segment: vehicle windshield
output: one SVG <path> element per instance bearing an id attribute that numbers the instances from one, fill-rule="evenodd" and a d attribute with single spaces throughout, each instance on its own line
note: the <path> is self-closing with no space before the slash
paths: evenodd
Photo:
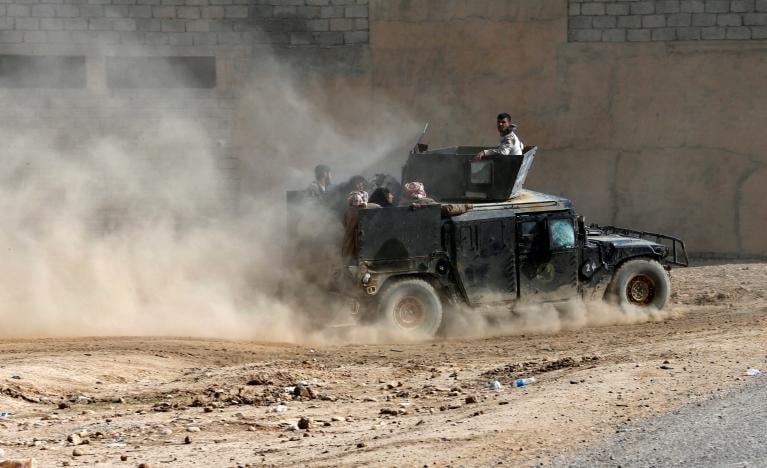
<path id="1" fill-rule="evenodd" d="M 572 221 L 569 219 L 560 218 L 562 219 L 551 219 L 550 221 L 551 249 L 567 249 L 575 247 L 575 235 Z"/>

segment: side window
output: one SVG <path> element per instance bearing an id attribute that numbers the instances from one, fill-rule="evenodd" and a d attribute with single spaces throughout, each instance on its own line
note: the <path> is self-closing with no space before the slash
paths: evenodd
<path id="1" fill-rule="evenodd" d="M 538 251 L 547 249 L 547 240 L 545 235 L 544 224 L 541 220 L 533 220 L 522 221 L 519 225 L 519 232 L 518 245 L 523 249 Z"/>
<path id="2" fill-rule="evenodd" d="M 575 247 L 575 235 L 572 220 L 567 218 L 555 218 L 549 220 L 550 236 L 551 246 L 552 250 L 569 249 Z"/>
<path id="3" fill-rule="evenodd" d="M 470 166 L 471 170 L 470 182 L 473 184 L 492 184 L 492 171 L 493 167 L 491 161 L 487 161 L 485 162 L 472 162 Z"/>

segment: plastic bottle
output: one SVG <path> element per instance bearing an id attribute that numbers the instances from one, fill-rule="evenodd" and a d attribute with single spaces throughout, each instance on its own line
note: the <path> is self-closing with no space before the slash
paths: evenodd
<path id="1" fill-rule="evenodd" d="M 512 387 L 519 387 L 532 384 L 536 382 L 536 380 L 533 376 L 529 378 L 517 379 L 516 380 L 512 382 Z"/>

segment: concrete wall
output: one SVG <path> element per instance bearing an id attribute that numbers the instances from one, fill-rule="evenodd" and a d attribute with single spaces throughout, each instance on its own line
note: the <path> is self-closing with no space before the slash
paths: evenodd
<path id="1" fill-rule="evenodd" d="M 4 127 L 41 127 L 59 136 L 63 145 L 76 145 L 89 136 L 120 134 L 133 138 L 139 146 L 150 139 L 159 119 L 172 112 L 187 114 L 193 108 L 200 124 L 210 132 L 212 139 L 228 140 L 231 134 L 233 101 L 236 89 L 245 72 L 239 64 L 250 56 L 251 41 L 235 26 L 249 19 L 248 2 L 220 2 L 203 0 L 194 2 L 149 0 L 101 0 L 97 2 L 80 1 L 26 0 L 10 2 L 0 6 L 0 57 L 66 56 L 84 59 L 83 77 L 71 79 L 72 71 L 53 66 L 33 70 L 29 75 L 62 73 L 61 81 L 72 80 L 69 88 L 50 83 L 39 86 L 29 85 L 29 76 L 14 80 L 12 71 L 5 67 L 0 75 L 0 124 Z M 114 88 L 108 78 L 108 61 L 114 57 L 213 57 L 214 87 L 160 89 L 145 87 Z"/>
<path id="2" fill-rule="evenodd" d="M 137 154 L 151 145 L 160 120 L 174 114 L 195 120 L 213 143 L 211 151 L 219 153 L 222 166 L 232 174 L 232 186 L 238 186 L 242 167 L 252 163 L 242 159 L 252 130 L 247 124 L 248 109 L 241 101 L 251 83 L 262 79 L 275 81 L 275 76 L 262 76 L 264 65 L 274 54 L 284 61 L 331 77 L 365 77 L 369 68 L 367 49 L 369 33 L 367 0 L 13 0 L 0 3 L 0 128 L 41 129 L 54 136 L 62 147 L 75 147 L 101 135 L 121 135 L 136 143 Z M 157 86 L 156 75 L 138 73 L 129 86 L 115 84 L 132 71 L 130 64 L 110 73 L 110 67 L 123 58 L 162 58 L 208 58 L 213 70 L 202 70 L 206 84 L 186 86 L 187 77 L 178 77 L 170 87 Z M 75 62 L 68 67 L 38 59 L 51 56 L 75 58 Z M 19 69 L 26 67 L 31 71 L 19 77 Z M 182 75 L 196 70 L 180 70 Z"/>
<path id="3" fill-rule="evenodd" d="M 519 125 L 518 133 L 526 143 L 541 147 L 527 185 L 531 188 L 569 196 L 589 221 L 667 233 L 683 237 L 692 252 L 728 255 L 767 255 L 767 244 L 760 234 L 767 229 L 767 133 L 760 129 L 767 106 L 767 94 L 762 90 L 767 74 L 765 41 L 663 41 L 638 43 L 568 42 L 572 8 L 566 0 L 479 0 L 468 2 L 436 0 L 380 1 L 371 2 L 371 48 L 374 90 L 408 104 L 420 119 L 433 122 L 429 141 L 434 147 L 467 143 L 492 145 L 496 140 L 494 117 L 500 111 L 509 111 Z M 605 1 L 605 10 L 624 1 Z"/>
<path id="4" fill-rule="evenodd" d="M 585 2 L 574 0 L 231 0 L 19 0 L 0 4 L 0 55 L 65 55 L 85 58 L 83 85 L 66 88 L 0 87 L 0 126 L 25 128 L 34 125 L 60 131 L 75 144 L 81 136 L 109 131 L 133 132 L 140 143 L 167 108 L 194 108 L 213 139 L 225 139 L 237 148 L 221 156 L 224 164 L 242 177 L 245 191 L 261 189 L 249 181 L 242 161 L 264 174 L 264 164 L 282 164 L 272 159 L 274 149 L 255 138 L 253 130 L 277 123 L 252 117 L 259 103 L 242 97 L 272 77 L 263 69 L 264 57 L 274 54 L 293 67 L 319 115 L 330 115 L 328 128 L 363 139 L 389 125 L 392 107 L 408 110 L 414 122 L 432 122 L 427 142 L 435 146 L 496 143 L 495 115 L 502 110 L 513 114 L 524 142 L 541 147 L 528 184 L 532 188 L 571 197 L 588 220 L 681 235 L 694 252 L 750 256 L 767 254 L 761 232 L 767 230 L 767 132 L 762 131 L 767 98 L 762 85 L 767 77 L 766 42 L 761 39 L 765 0 L 616 0 Z M 110 88 L 106 64 L 112 56 L 215 57 L 215 87 L 166 91 Z M 687 28 L 723 28 L 719 35 L 681 33 Z M 675 34 L 654 32 L 672 27 Z"/>

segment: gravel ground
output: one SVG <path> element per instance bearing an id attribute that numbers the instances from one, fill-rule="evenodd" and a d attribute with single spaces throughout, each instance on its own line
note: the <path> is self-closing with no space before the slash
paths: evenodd
<path id="1" fill-rule="evenodd" d="M 687 466 L 691 467 L 712 466 L 742 467 L 749 466 L 767 466 L 764 436 L 767 432 L 767 379 L 759 377 L 743 386 L 715 395 L 705 401 L 686 406 L 679 410 L 647 421 L 635 427 L 621 429 L 615 438 L 602 446 L 591 449 L 554 461 L 553 467 L 585 467 L 595 466 L 636 467 Z"/>

